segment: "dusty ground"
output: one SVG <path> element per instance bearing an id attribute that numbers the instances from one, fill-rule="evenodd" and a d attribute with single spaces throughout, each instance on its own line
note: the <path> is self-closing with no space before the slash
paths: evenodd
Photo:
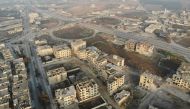
<path id="1" fill-rule="evenodd" d="M 95 7 L 92 6 L 92 4 L 84 4 L 86 3 L 80 5 L 76 5 L 66 10 L 68 12 L 75 16 L 83 16 L 87 14 L 88 13 L 90 13 L 94 11 L 102 11 L 108 9 L 112 9 L 118 7 L 118 4 L 111 4 L 107 3 L 109 4 L 99 3 L 94 3 L 94 5 Z"/>
<path id="2" fill-rule="evenodd" d="M 54 27 L 58 25 L 58 22 L 54 19 L 49 19 L 47 20 L 42 20 L 40 26 L 40 28 L 44 29 L 42 28 L 52 29 L 50 28 Z"/>
<path id="3" fill-rule="evenodd" d="M 79 39 L 89 37 L 93 35 L 94 34 L 94 30 L 86 28 L 76 25 L 76 26 L 71 27 L 59 30 L 54 32 L 53 34 L 57 37 L 65 39 Z"/>
<path id="4" fill-rule="evenodd" d="M 93 20 L 94 23 L 102 25 L 116 25 L 122 22 L 119 20 L 119 19 L 107 17 L 103 17 L 105 18 L 97 18 Z"/>
<path id="5" fill-rule="evenodd" d="M 157 66 L 157 61 L 154 57 L 153 59 L 151 58 L 146 57 L 137 53 L 131 52 L 127 52 L 122 48 L 124 47 L 114 45 L 112 42 L 110 42 L 106 41 L 106 39 L 100 35 L 99 35 L 95 37 L 87 40 L 87 46 L 95 46 L 101 50 L 109 54 L 115 54 L 120 56 L 124 58 L 125 58 L 125 62 L 126 62 L 125 64 L 134 68 L 137 69 L 142 72 L 143 71 L 148 70 L 153 73 L 155 73 L 162 76 L 165 74 L 163 72 L 162 74 L 161 68 L 160 70 Z"/>
<path id="6" fill-rule="evenodd" d="M 59 41 L 58 43 L 58 41 L 51 38 L 51 36 L 47 35 L 43 35 L 38 38 L 35 39 L 46 39 L 48 43 L 48 44 L 54 46 L 52 45 L 57 45 L 62 44 L 67 42 Z"/>
<path id="7" fill-rule="evenodd" d="M 190 47 L 190 37 L 186 37 L 188 38 L 183 38 L 179 40 L 175 40 L 175 42 L 185 47 Z"/>

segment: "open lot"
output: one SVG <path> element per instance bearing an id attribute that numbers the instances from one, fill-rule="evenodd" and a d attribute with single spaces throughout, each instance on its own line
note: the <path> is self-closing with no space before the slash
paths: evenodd
<path id="1" fill-rule="evenodd" d="M 79 39 L 89 37 L 93 35 L 94 34 L 94 30 L 86 28 L 76 25 L 77 26 L 74 26 L 66 28 L 56 31 L 53 32 L 53 34 L 57 37 L 65 39 Z"/>
<path id="2" fill-rule="evenodd" d="M 157 67 L 157 63 L 158 61 L 157 57 L 149 58 L 134 52 L 128 52 L 124 50 L 122 46 L 119 46 L 115 45 L 111 42 L 106 40 L 106 38 L 100 34 L 99 33 L 96 37 L 85 40 L 87 41 L 87 46 L 95 46 L 101 50 L 109 54 L 115 54 L 120 56 L 124 58 L 125 58 L 125 64 L 133 68 L 137 69 L 141 72 L 146 71 L 144 70 L 149 70 L 150 72 L 155 73 L 159 75 L 163 76 L 166 74 L 162 72 L 162 70 Z M 111 35 L 110 37 L 112 37 Z"/>
<path id="3" fill-rule="evenodd" d="M 188 38 L 183 38 L 179 40 L 174 41 L 176 42 L 176 43 L 181 45 L 185 47 L 190 47 L 190 37 L 186 37 Z"/>
<path id="4" fill-rule="evenodd" d="M 42 20 L 40 26 L 39 24 L 40 28 L 44 29 L 42 28 L 52 29 L 50 28 L 54 27 L 58 25 L 58 21 L 57 21 L 54 19 L 48 19 L 46 20 Z"/>
<path id="5" fill-rule="evenodd" d="M 122 22 L 118 19 L 109 17 L 103 17 L 101 18 L 97 18 L 93 20 L 94 23 L 102 25 L 117 25 Z"/>

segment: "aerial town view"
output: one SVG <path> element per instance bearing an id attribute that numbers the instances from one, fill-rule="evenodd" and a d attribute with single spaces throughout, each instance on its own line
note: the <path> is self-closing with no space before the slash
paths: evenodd
<path id="1" fill-rule="evenodd" d="M 0 109 L 190 109 L 190 0 L 0 0 Z"/>

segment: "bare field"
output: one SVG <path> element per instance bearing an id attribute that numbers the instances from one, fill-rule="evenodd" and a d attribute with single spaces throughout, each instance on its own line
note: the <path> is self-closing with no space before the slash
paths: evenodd
<path id="1" fill-rule="evenodd" d="M 65 39 L 79 39 L 89 37 L 93 35 L 94 34 L 94 30 L 86 28 L 76 25 L 76 26 L 71 27 L 62 29 L 57 31 L 54 31 L 53 34 L 57 37 Z"/>
<path id="2" fill-rule="evenodd" d="M 46 20 L 42 20 L 40 26 L 40 28 L 44 28 L 51 29 L 53 27 L 57 26 L 58 24 L 59 23 L 55 20 L 53 19 L 50 19 Z"/>
<path id="3" fill-rule="evenodd" d="M 185 47 L 190 47 L 190 38 L 183 38 L 180 40 L 175 42 Z"/>
<path id="4" fill-rule="evenodd" d="M 116 25 L 122 22 L 119 20 L 119 19 L 107 17 L 103 17 L 105 18 L 97 18 L 93 20 L 94 23 L 104 25 Z"/>
<path id="5" fill-rule="evenodd" d="M 138 69 L 138 70 L 143 72 L 143 71 L 147 70 L 153 73 L 157 73 L 155 74 L 159 75 L 163 76 L 164 74 L 163 72 L 162 74 L 161 68 L 160 70 L 157 66 L 157 62 L 153 59 L 149 58 L 134 52 L 128 52 L 123 49 L 123 47 L 115 45 L 111 42 L 108 42 L 103 36 L 99 35 L 96 36 L 96 37 L 86 40 L 87 42 L 87 46 L 95 46 L 101 50 L 109 54 L 115 54 L 120 56 L 124 58 L 125 58 L 125 64 L 131 67 Z"/>
<path id="6" fill-rule="evenodd" d="M 67 12 L 73 14 L 71 15 L 79 16 L 83 16 L 87 14 L 87 13 L 91 13 L 95 11 L 102 11 L 108 9 L 110 9 L 118 7 L 118 4 L 111 4 L 97 3 L 92 4 L 94 5 L 87 3 L 88 4 L 83 3 L 85 4 L 76 5 L 71 8 L 70 8 L 66 10 Z"/>

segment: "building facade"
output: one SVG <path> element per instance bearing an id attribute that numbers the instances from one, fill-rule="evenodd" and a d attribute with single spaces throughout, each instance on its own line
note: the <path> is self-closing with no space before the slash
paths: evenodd
<path id="1" fill-rule="evenodd" d="M 66 107 L 76 102 L 77 102 L 76 93 L 75 87 L 73 86 L 68 87 L 63 89 L 57 89 L 55 92 L 56 99 L 60 106 L 61 107 Z"/>
<path id="2" fill-rule="evenodd" d="M 93 98 L 99 96 L 98 86 L 93 79 L 89 80 L 86 80 L 81 82 L 76 85 L 77 94 L 78 98 L 79 101 L 82 102 Z"/>
<path id="3" fill-rule="evenodd" d="M 150 74 L 152 73 L 144 72 L 145 73 L 141 74 L 139 84 L 140 87 L 146 90 L 151 90 L 149 91 L 154 90 L 160 86 L 162 79 L 162 78 L 156 75 Z"/>
<path id="4" fill-rule="evenodd" d="M 44 46 L 37 46 L 37 49 L 36 50 L 38 55 L 41 56 L 53 55 L 53 51 L 52 47 L 47 45 L 42 45 Z"/>
<path id="5" fill-rule="evenodd" d="M 125 47 L 124 48 L 125 50 L 134 52 L 136 48 L 136 42 L 133 40 L 131 39 L 125 42 Z"/>
<path id="6" fill-rule="evenodd" d="M 140 54 L 147 56 L 152 56 L 154 51 L 154 46 L 146 42 L 138 42 L 136 45 L 136 52 L 138 52 Z"/>
<path id="7" fill-rule="evenodd" d="M 49 82 L 50 85 L 51 83 L 51 85 L 59 83 L 66 80 L 67 76 L 67 72 L 66 72 L 64 67 L 60 67 L 60 68 L 53 69 L 48 71 L 47 74 Z"/>
<path id="8" fill-rule="evenodd" d="M 168 78 L 167 80 L 169 84 L 178 86 L 179 87 L 183 89 L 185 89 L 190 90 L 190 64 L 188 63 L 184 63 L 186 62 L 182 63 L 180 67 L 178 69 L 176 73 L 176 74 L 173 75 L 172 78 Z"/>
<path id="9" fill-rule="evenodd" d="M 72 53 L 71 55 L 71 49 L 66 45 L 58 45 L 60 46 L 55 46 L 53 47 L 53 51 L 55 58 L 59 58 L 57 59 L 62 58 L 67 58 L 71 57 Z"/>
<path id="10" fill-rule="evenodd" d="M 116 74 L 110 76 L 107 81 L 107 89 L 110 95 L 114 94 L 118 89 L 119 88 L 124 84 L 125 80 L 125 75 L 124 75 L 120 73 L 116 73 Z"/>
<path id="11" fill-rule="evenodd" d="M 71 42 L 71 47 L 74 53 L 77 51 L 82 50 L 80 49 L 85 49 L 86 47 L 86 41 L 84 41 L 80 39 L 78 40 L 74 40 L 76 41 Z"/>
<path id="12" fill-rule="evenodd" d="M 119 56 L 115 55 L 112 55 L 108 56 L 107 60 L 108 58 L 108 62 L 109 62 L 115 65 L 120 66 L 124 66 L 125 59 Z"/>

